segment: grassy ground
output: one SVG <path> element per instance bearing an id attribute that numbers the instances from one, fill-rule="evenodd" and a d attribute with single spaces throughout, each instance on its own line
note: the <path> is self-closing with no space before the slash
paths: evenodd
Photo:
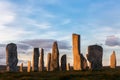
<path id="1" fill-rule="evenodd" d="M 107 68 L 105 68 L 99 71 L 89 71 L 91 70 L 87 71 L 66 71 L 50 72 L 31 72 L 29 73 L 25 72 L 19 73 L 21 72 L 10 73 L 12 72 L 1 72 L 0 75 L 0 80 L 120 80 L 120 68 L 113 69 Z"/>

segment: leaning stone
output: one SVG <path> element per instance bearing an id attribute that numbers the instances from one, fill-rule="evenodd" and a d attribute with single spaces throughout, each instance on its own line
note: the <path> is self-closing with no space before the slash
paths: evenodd
<path id="1" fill-rule="evenodd" d="M 91 65 L 90 66 L 91 70 L 100 70 L 102 67 L 102 60 L 103 52 L 103 48 L 101 46 L 97 45 L 90 45 L 92 46 L 88 46 L 88 51 L 87 58 L 89 62 Z"/>
<path id="2" fill-rule="evenodd" d="M 110 57 L 110 68 L 116 68 L 116 55 L 114 50 Z"/>
<path id="3" fill-rule="evenodd" d="M 63 55 L 61 58 L 61 69 L 62 71 L 66 71 L 66 66 L 67 60 L 66 59 L 66 55 Z"/>
<path id="4" fill-rule="evenodd" d="M 12 43 L 11 43 L 7 45 L 6 48 L 6 61 L 7 67 L 7 71 L 14 72 L 16 72 L 18 70 L 17 67 L 18 60 L 17 55 L 17 48 L 16 44 Z"/>
<path id="5" fill-rule="evenodd" d="M 39 71 L 44 71 L 44 49 L 41 48 L 40 59 L 39 67 Z"/>
<path id="6" fill-rule="evenodd" d="M 88 65 L 87 62 L 86 58 L 82 55 L 84 54 L 80 54 L 81 56 L 82 69 L 85 70 L 86 70 Z"/>
<path id="7" fill-rule="evenodd" d="M 32 71 L 38 71 L 38 67 L 39 57 L 39 48 L 34 48 L 33 55 L 33 60 L 32 67 Z"/>
<path id="8" fill-rule="evenodd" d="M 50 71 L 50 67 L 51 61 L 51 53 L 48 53 L 47 58 L 47 71 Z"/>
<path id="9" fill-rule="evenodd" d="M 23 72 L 23 63 L 21 63 L 20 68 L 20 72 Z"/>
<path id="10" fill-rule="evenodd" d="M 52 49 L 51 62 L 50 71 L 59 71 L 59 52 L 57 42 L 54 42 L 53 45 Z"/>

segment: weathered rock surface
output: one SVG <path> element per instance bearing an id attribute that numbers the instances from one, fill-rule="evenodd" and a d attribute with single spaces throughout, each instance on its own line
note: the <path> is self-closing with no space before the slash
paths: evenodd
<path id="1" fill-rule="evenodd" d="M 67 69 L 66 66 L 67 65 L 66 62 L 67 64 L 66 55 L 63 55 L 61 58 L 61 70 L 64 71 Z"/>
<path id="2" fill-rule="evenodd" d="M 28 72 L 32 71 L 31 70 L 31 61 L 28 61 L 27 73 Z"/>
<path id="3" fill-rule="evenodd" d="M 67 66 L 67 71 L 70 71 L 70 63 L 68 63 Z"/>
<path id="4" fill-rule="evenodd" d="M 20 68 L 20 72 L 23 72 L 23 63 L 21 63 Z"/>
<path id="5" fill-rule="evenodd" d="M 87 58 L 90 64 L 90 68 L 93 70 L 98 70 L 102 68 L 102 60 L 103 52 L 103 48 L 101 46 L 97 45 L 90 45 L 92 46 L 88 46 L 88 51 Z"/>
<path id="6" fill-rule="evenodd" d="M 57 42 L 54 42 L 53 44 L 52 51 L 51 60 L 50 71 L 59 71 L 59 52 Z"/>
<path id="7" fill-rule="evenodd" d="M 44 50 L 45 49 L 41 48 L 40 59 L 39 67 L 39 71 L 44 71 Z"/>
<path id="8" fill-rule="evenodd" d="M 7 71 L 14 72 L 18 71 L 17 70 L 17 65 L 18 61 L 17 54 L 17 48 L 16 44 L 12 43 L 11 43 L 7 45 L 6 48 L 6 61 L 7 67 Z"/>
<path id="9" fill-rule="evenodd" d="M 50 71 L 50 67 L 51 61 L 51 53 L 48 53 L 47 58 L 47 71 Z"/>
<path id="10" fill-rule="evenodd" d="M 86 58 L 82 55 L 84 54 L 80 54 L 81 56 L 82 69 L 85 70 L 86 70 L 88 66 Z"/>
<path id="11" fill-rule="evenodd" d="M 72 34 L 73 48 L 73 69 L 76 70 L 82 70 L 81 56 L 80 53 L 80 35 L 76 34 Z"/>
<path id="12" fill-rule="evenodd" d="M 116 55 L 114 50 L 110 57 L 110 68 L 116 68 Z"/>
<path id="13" fill-rule="evenodd" d="M 33 60 L 32 67 L 32 71 L 38 71 L 38 67 L 39 59 L 39 48 L 34 48 L 33 55 Z"/>

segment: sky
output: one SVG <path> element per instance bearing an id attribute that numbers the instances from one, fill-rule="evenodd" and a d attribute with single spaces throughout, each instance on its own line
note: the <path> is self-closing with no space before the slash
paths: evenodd
<path id="1" fill-rule="evenodd" d="M 67 54 L 67 60 L 71 65 L 73 64 L 72 45 L 72 33 L 76 33 L 81 35 L 81 52 L 84 56 L 86 55 L 88 46 L 91 45 L 97 44 L 102 46 L 103 48 L 103 65 L 105 66 L 109 66 L 109 60 L 113 50 L 115 50 L 117 59 L 117 65 L 120 66 L 120 13 L 120 0 L 0 0 L 0 64 L 2 65 L 6 64 L 5 53 L 5 48 L 7 44 L 12 42 L 17 44 L 18 48 L 18 54 L 19 64 L 23 62 L 26 66 L 27 61 L 32 59 L 32 52 L 34 47 L 44 48 L 45 50 L 45 55 L 44 59 L 46 64 L 46 59 L 47 53 L 51 52 L 52 45 L 54 41 L 58 41 L 60 56 L 64 54 Z"/>

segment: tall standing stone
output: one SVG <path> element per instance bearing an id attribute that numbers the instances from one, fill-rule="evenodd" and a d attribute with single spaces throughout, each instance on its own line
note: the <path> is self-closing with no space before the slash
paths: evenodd
<path id="1" fill-rule="evenodd" d="M 76 70 L 82 70 L 81 58 L 80 53 L 80 35 L 76 34 L 72 34 L 73 48 L 73 57 L 74 61 L 73 62 L 73 69 Z"/>
<path id="2" fill-rule="evenodd" d="M 17 48 L 16 44 L 12 43 L 11 43 L 7 45 L 6 48 L 6 61 L 7 67 L 7 71 L 14 72 L 18 71 L 17 70 L 17 65 L 18 61 L 17 54 Z"/>
<path id="3" fill-rule="evenodd" d="M 38 67 L 39 57 L 39 48 L 34 48 L 33 55 L 33 60 L 32 67 L 32 71 L 38 71 Z"/>
<path id="4" fill-rule="evenodd" d="M 103 52 L 103 48 L 101 46 L 97 45 L 90 45 L 92 46 L 88 46 L 88 51 L 87 58 L 90 63 L 90 68 L 93 70 L 98 70 L 102 68 L 102 60 Z"/>
<path id="5" fill-rule="evenodd" d="M 110 57 L 110 68 L 116 68 L 116 55 L 114 50 Z"/>
<path id="6" fill-rule="evenodd" d="M 44 50 L 45 49 L 41 48 L 40 59 L 39 67 L 39 71 L 44 71 Z"/>
<path id="7" fill-rule="evenodd" d="M 28 72 L 32 71 L 31 70 L 31 61 L 28 61 L 27 73 Z"/>
<path id="8" fill-rule="evenodd" d="M 47 71 L 50 71 L 50 67 L 51 61 L 51 53 L 48 53 L 47 58 Z"/>
<path id="9" fill-rule="evenodd" d="M 59 52 L 57 42 L 54 42 L 53 45 L 52 49 L 51 62 L 50 71 L 58 71 L 59 69 Z"/>
<path id="10" fill-rule="evenodd" d="M 66 55 L 63 55 L 61 58 L 61 70 L 64 71 L 67 69 L 66 66 L 67 65 L 66 62 L 67 64 Z"/>
<path id="11" fill-rule="evenodd" d="M 20 72 L 23 72 L 23 63 L 21 63 L 20 68 Z"/>

